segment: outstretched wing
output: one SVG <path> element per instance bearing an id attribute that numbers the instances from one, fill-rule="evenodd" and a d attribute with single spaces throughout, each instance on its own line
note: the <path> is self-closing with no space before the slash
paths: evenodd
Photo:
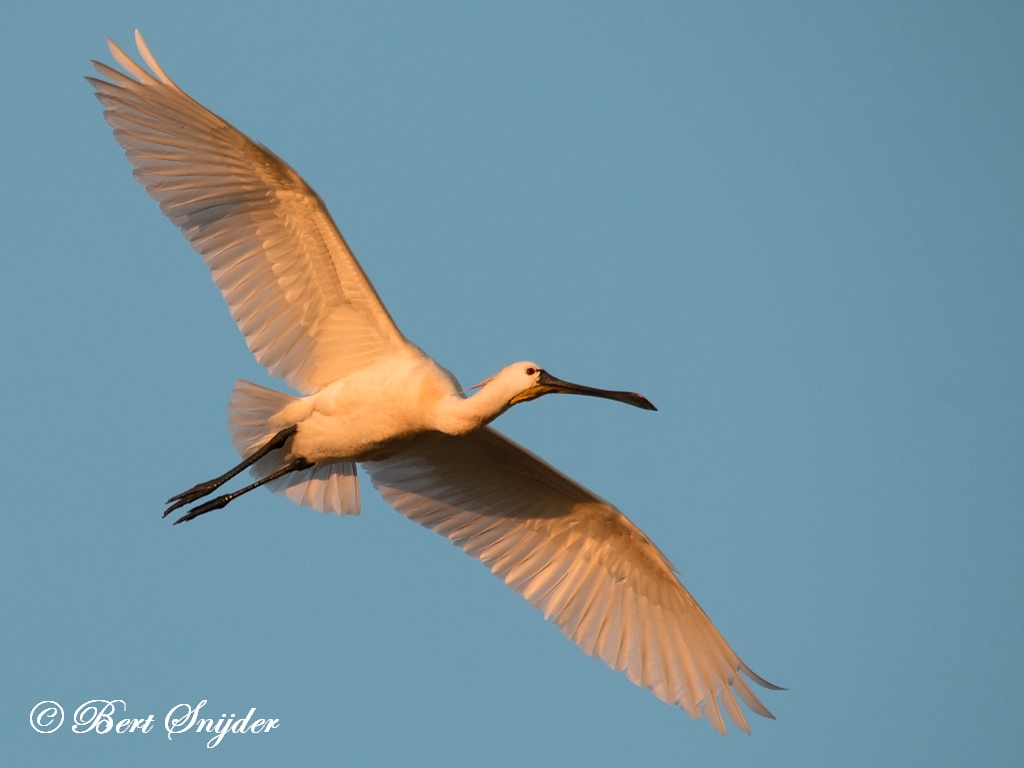
<path id="1" fill-rule="evenodd" d="M 321 199 L 288 164 L 189 97 L 165 75 L 136 31 L 136 44 L 152 75 L 108 39 L 111 54 L 130 76 L 97 62 L 92 63 L 107 80 L 89 78 L 137 178 L 204 259 L 251 351 L 263 366 L 306 395 L 385 355 L 412 348 L 400 333 L 331 218 Z"/>
<path id="2" fill-rule="evenodd" d="M 431 433 L 387 460 L 363 463 L 385 500 L 407 517 L 441 534 L 479 560 L 549 618 L 589 655 L 600 658 L 636 684 L 651 689 L 662 701 L 680 706 L 694 719 L 703 715 L 723 734 L 726 728 L 717 702 L 740 729 L 750 732 L 734 692 L 757 714 L 772 717 L 738 672 L 764 687 L 777 688 L 755 675 L 732 650 L 675 575 L 673 567 L 650 540 L 618 510 L 494 430 L 485 427 L 460 438 Z"/>

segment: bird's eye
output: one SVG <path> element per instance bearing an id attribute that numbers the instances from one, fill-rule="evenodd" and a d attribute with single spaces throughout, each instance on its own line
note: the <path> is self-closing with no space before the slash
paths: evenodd
<path id="1" fill-rule="evenodd" d="M 526 375 L 531 376 L 535 374 L 537 372 L 535 368 L 531 367 L 530 367 L 526 369 Z"/>

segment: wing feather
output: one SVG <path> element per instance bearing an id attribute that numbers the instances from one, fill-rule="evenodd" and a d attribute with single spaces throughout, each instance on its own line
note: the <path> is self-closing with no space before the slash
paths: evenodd
<path id="1" fill-rule="evenodd" d="M 184 93 L 161 69 L 138 32 L 135 41 L 150 73 L 109 40 L 110 53 L 127 74 L 93 61 L 98 73 L 107 80 L 88 78 L 138 180 L 206 262 L 253 354 L 264 367 L 307 395 L 387 354 L 415 350 L 402 336 L 332 220 L 321 199 L 290 166 Z"/>
<path id="2" fill-rule="evenodd" d="M 364 464 L 374 485 L 401 514 L 443 535 L 481 561 L 588 653 L 697 719 L 703 714 L 718 731 L 725 732 L 722 708 L 731 721 L 747 733 L 750 729 L 735 696 L 760 715 L 772 717 L 740 676 L 740 671 L 764 687 L 776 688 L 752 673 L 732 650 L 679 581 L 671 564 L 649 539 L 618 510 L 488 427 L 458 438 L 433 433 L 417 439 L 389 458 Z"/>

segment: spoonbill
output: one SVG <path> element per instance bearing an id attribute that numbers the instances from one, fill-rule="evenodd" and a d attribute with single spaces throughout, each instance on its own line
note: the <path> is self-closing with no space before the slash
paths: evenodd
<path id="1" fill-rule="evenodd" d="M 252 484 L 192 507 L 174 523 L 195 519 L 262 485 L 320 513 L 359 514 L 360 503 L 356 464 L 360 463 L 385 500 L 404 516 L 439 533 L 482 562 L 589 654 L 698 720 L 702 715 L 724 735 L 726 727 L 719 704 L 735 725 L 750 733 L 736 696 L 757 714 L 774 719 L 739 673 L 765 688 L 781 690 L 755 674 L 734 652 L 678 579 L 675 568 L 654 544 L 616 508 L 487 425 L 510 407 L 554 392 L 606 398 L 648 410 L 657 409 L 641 394 L 597 389 L 561 381 L 533 362 L 514 363 L 465 393 L 454 377 L 401 334 L 318 196 L 288 164 L 188 96 L 164 73 L 137 30 L 134 38 L 148 72 L 108 38 L 109 51 L 125 72 L 92 61 L 103 79 L 88 77 L 138 181 L 205 260 L 256 360 L 303 395 L 298 397 L 237 380 L 229 407 L 229 430 L 242 462 L 224 474 L 170 498 L 165 515 L 208 496 L 248 467 L 256 478 Z"/>

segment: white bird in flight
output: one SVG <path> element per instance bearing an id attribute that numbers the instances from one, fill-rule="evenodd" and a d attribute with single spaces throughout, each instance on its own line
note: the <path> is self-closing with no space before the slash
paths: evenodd
<path id="1" fill-rule="evenodd" d="M 110 53 L 129 75 L 93 61 L 104 80 L 88 77 L 138 180 L 204 260 L 257 361 L 304 396 L 297 397 L 238 380 L 229 407 L 229 429 L 242 462 L 223 475 L 171 498 L 165 515 L 208 495 L 249 466 L 257 482 L 192 508 L 176 524 L 225 506 L 234 498 L 262 485 L 320 513 L 359 514 L 358 462 L 386 501 L 403 515 L 439 533 L 482 562 L 589 654 L 694 718 L 704 715 L 723 735 L 726 730 L 719 703 L 734 724 L 750 733 L 736 696 L 758 715 L 774 718 L 739 674 L 766 688 L 780 690 L 754 673 L 732 650 L 676 576 L 675 568 L 651 541 L 617 509 L 487 425 L 512 406 L 553 392 L 597 396 L 655 411 L 650 401 L 635 393 L 601 390 L 560 381 L 532 362 L 513 363 L 466 394 L 454 377 L 401 334 L 335 225 L 322 200 L 288 164 L 185 94 L 163 71 L 136 30 L 136 44 L 149 73 L 108 39 Z"/>

